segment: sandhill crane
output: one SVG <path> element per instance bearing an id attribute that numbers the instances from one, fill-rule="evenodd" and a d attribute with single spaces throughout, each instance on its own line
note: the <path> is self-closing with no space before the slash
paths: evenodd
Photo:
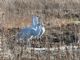
<path id="1" fill-rule="evenodd" d="M 19 34 L 18 35 L 21 40 L 29 40 L 35 38 L 39 38 L 44 34 L 45 30 L 45 28 L 42 21 L 40 20 L 38 16 L 32 16 L 32 25 L 30 27 L 26 27 L 20 30 Z"/>

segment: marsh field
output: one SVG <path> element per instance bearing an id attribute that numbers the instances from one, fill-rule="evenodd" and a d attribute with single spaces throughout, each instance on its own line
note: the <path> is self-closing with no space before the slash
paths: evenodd
<path id="1" fill-rule="evenodd" d="M 0 60 L 80 60 L 80 0 L 0 0 Z M 19 31 L 19 30 L 27 25 L 30 21 L 27 20 L 26 17 L 30 17 L 31 18 L 33 16 L 39 16 L 40 18 L 43 22 L 46 30 L 42 38 L 38 39 L 33 39 L 28 42 L 27 40 L 22 42 L 18 41 L 18 37 L 16 37 L 16 35 Z M 29 46 L 30 44 L 30 48 Z"/>

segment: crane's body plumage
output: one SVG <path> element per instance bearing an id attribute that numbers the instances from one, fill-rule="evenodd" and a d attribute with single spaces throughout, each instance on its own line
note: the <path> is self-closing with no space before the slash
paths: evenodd
<path id="1" fill-rule="evenodd" d="M 44 34 L 45 30 L 44 26 L 42 24 L 39 19 L 39 17 L 35 16 L 33 16 L 32 19 L 32 25 L 30 27 L 26 27 L 20 30 L 19 35 L 18 33 L 20 39 L 21 38 L 23 40 L 29 40 L 33 38 L 39 38 Z"/>

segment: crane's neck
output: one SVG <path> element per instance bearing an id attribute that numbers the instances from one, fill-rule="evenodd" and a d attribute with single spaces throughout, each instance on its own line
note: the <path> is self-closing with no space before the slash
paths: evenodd
<path id="1" fill-rule="evenodd" d="M 40 17 L 34 16 L 32 18 L 32 26 L 36 26 L 39 22 L 39 18 Z"/>

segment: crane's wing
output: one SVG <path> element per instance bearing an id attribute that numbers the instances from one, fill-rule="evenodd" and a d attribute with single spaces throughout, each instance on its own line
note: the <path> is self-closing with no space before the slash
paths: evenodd
<path id="1" fill-rule="evenodd" d="M 31 29 L 29 28 L 23 28 L 25 29 L 21 29 L 18 35 L 20 39 L 24 40 L 29 39 L 30 39 L 32 35 L 31 34 Z"/>

